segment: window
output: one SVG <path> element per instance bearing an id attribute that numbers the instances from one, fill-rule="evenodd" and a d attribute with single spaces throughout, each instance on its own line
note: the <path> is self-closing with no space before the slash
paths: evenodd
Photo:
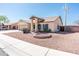
<path id="1" fill-rule="evenodd" d="M 60 27 L 61 26 L 57 25 L 57 31 L 60 31 Z"/>
<path id="2" fill-rule="evenodd" d="M 48 31 L 48 24 L 43 24 L 43 28 L 44 30 L 47 29 Z"/>
<path id="3" fill-rule="evenodd" d="M 41 24 L 38 24 L 38 29 L 40 32 L 41 28 Z"/>

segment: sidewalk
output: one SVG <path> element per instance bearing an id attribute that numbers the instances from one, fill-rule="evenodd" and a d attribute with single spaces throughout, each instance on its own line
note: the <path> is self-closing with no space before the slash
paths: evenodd
<path id="1" fill-rule="evenodd" d="M 56 50 L 43 47 L 36 45 L 26 42 L 19 40 L 15 38 L 10 37 L 2 34 L 2 33 L 6 32 L 5 33 L 10 32 L 11 32 L 11 31 L 7 31 L 7 32 L 5 30 L 4 32 L 0 32 L 0 48 L 8 54 L 8 55 L 13 56 L 78 56 L 78 55 L 70 53 L 60 51 Z M 14 31 L 12 31 L 12 32 L 16 32 Z"/>
<path id="2" fill-rule="evenodd" d="M 0 30 L 0 35 L 1 33 L 5 33 L 16 32 L 22 32 L 18 30 L 2 30 L 1 32 Z"/>

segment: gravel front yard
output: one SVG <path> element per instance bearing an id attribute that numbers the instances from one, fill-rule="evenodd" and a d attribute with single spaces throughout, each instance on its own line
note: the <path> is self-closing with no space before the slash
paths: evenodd
<path id="1" fill-rule="evenodd" d="M 15 32 L 11 33 L 7 33 L 4 35 L 9 35 L 9 36 L 17 38 L 21 40 L 29 42 L 35 44 L 46 47 L 54 49 L 63 51 L 72 53 L 79 54 L 79 33 L 72 33 L 64 34 L 50 33 L 52 36 L 52 38 L 42 39 L 38 39 L 33 37 L 32 34 L 24 34 L 21 32 Z"/>

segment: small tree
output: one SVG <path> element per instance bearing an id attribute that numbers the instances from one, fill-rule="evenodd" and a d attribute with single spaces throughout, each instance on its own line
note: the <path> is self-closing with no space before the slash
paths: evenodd
<path id="1" fill-rule="evenodd" d="M 8 17 L 4 16 L 0 16 L 0 23 L 8 23 L 9 22 Z"/>
<path id="2" fill-rule="evenodd" d="M 1 27 L 0 27 L 2 30 L 2 24 L 4 23 L 8 23 L 9 22 L 8 17 L 4 16 L 0 16 L 0 21 Z"/>
<path id="3" fill-rule="evenodd" d="M 26 22 L 26 20 L 21 19 L 18 21 L 22 22 Z"/>

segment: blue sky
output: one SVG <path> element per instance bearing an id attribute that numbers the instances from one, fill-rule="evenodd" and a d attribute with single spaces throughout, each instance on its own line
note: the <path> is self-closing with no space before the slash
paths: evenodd
<path id="1" fill-rule="evenodd" d="M 8 17 L 11 22 L 14 21 L 19 21 L 17 20 L 22 19 L 27 20 L 30 16 L 34 15 L 40 17 L 56 16 L 61 16 L 63 21 L 64 24 L 64 2 L 63 4 L 61 3 L 56 3 L 58 4 L 54 3 L 34 3 L 36 4 L 32 3 L 24 3 L 26 4 L 22 3 L 18 3 L 14 4 L 12 3 L 8 3 L 4 4 L 0 3 L 0 15 L 3 15 Z M 67 24 L 69 25 L 74 24 L 75 21 L 79 19 L 79 4 L 73 3 L 75 4 L 71 3 L 66 5 L 69 7 L 68 15 Z"/>

